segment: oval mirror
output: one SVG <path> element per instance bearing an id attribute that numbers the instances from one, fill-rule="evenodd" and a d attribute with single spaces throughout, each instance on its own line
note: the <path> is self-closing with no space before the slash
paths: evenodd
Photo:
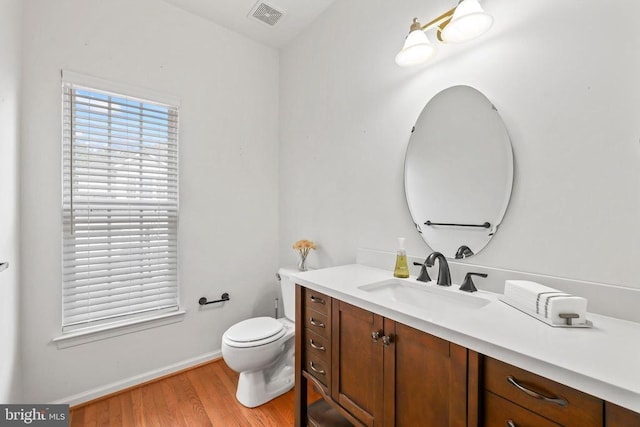
<path id="1" fill-rule="evenodd" d="M 409 209 L 416 227 L 429 247 L 444 254 L 448 258 L 464 258 L 476 254 L 486 246 L 499 227 L 508 206 L 513 182 L 513 156 L 510 140 L 504 124 L 497 110 L 485 96 L 474 88 L 466 86 L 455 86 L 439 92 L 426 105 L 416 123 L 408 145 L 405 162 L 405 193 Z"/>

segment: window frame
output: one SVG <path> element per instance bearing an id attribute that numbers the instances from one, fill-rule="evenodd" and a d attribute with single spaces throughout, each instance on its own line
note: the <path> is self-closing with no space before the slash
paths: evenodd
<path id="1" fill-rule="evenodd" d="M 86 336 L 98 332 L 104 336 L 110 329 L 123 329 L 126 333 L 139 329 L 180 321 L 185 313 L 180 307 L 180 292 L 178 255 L 179 203 L 179 116 L 180 102 L 177 97 L 126 84 L 117 83 L 69 71 L 63 69 L 61 73 L 62 83 L 62 212 L 62 259 L 63 271 L 61 297 L 61 337 L 54 338 L 54 342 L 70 338 L 83 341 L 93 341 Z M 144 105 L 158 105 L 166 107 L 175 113 L 175 144 L 173 148 L 168 141 L 166 149 L 175 148 L 175 181 L 170 180 L 175 187 L 175 226 L 168 229 L 176 234 L 170 239 L 168 245 L 172 245 L 175 250 L 175 271 L 173 275 L 175 286 L 175 302 L 169 307 L 115 316 L 99 320 L 90 320 L 72 325 L 65 324 L 65 263 L 64 246 L 71 238 L 64 223 L 72 216 L 73 202 L 65 200 L 65 194 L 73 187 L 68 183 L 74 176 L 73 162 L 65 160 L 65 156 L 71 155 L 74 142 L 72 123 L 65 123 L 65 119 L 73 116 L 72 111 L 66 115 L 65 107 L 71 105 L 74 101 L 65 101 L 66 93 L 69 87 L 96 93 L 104 93 L 125 99 L 136 101 Z M 140 149 L 144 149 L 145 142 L 139 142 Z M 141 119 L 139 123 L 140 127 L 146 122 Z M 167 174 L 171 167 L 167 166 Z M 65 147 L 69 148 L 68 153 Z"/>

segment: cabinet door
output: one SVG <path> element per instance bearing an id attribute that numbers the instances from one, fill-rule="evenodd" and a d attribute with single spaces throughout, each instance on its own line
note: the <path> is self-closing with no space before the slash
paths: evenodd
<path id="1" fill-rule="evenodd" d="M 384 377 L 385 426 L 410 427 L 420 426 L 463 427 L 467 426 L 467 349 L 399 323 L 385 319 L 384 331 L 387 336 L 392 336 L 392 343 L 384 348 Z"/>
<path id="2" fill-rule="evenodd" d="M 381 426 L 382 422 L 383 395 L 382 391 L 383 379 L 383 347 L 381 338 L 376 341 L 372 337 L 372 333 L 379 332 L 382 338 L 383 318 L 370 312 L 334 299 L 332 311 L 332 365 L 331 394 L 333 399 L 364 424 L 368 426 Z"/>

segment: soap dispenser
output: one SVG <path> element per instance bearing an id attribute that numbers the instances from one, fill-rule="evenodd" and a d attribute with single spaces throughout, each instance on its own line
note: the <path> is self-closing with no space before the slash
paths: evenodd
<path id="1" fill-rule="evenodd" d="M 408 267 L 406 252 L 404 246 L 405 238 L 398 238 L 398 248 L 396 262 L 394 272 L 394 277 L 401 278 L 408 278 L 410 275 Z"/>

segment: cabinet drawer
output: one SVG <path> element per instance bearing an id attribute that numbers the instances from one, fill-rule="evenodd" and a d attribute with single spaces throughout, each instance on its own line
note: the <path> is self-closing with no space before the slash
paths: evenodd
<path id="1" fill-rule="evenodd" d="M 322 314 L 328 315 L 330 309 L 331 303 L 330 297 L 315 291 L 309 289 L 305 289 L 305 306 Z"/>
<path id="2" fill-rule="evenodd" d="M 489 392 L 484 392 L 484 398 L 485 406 L 483 426 L 488 427 L 561 427 L 561 426 L 538 415 Z"/>
<path id="3" fill-rule="evenodd" d="M 320 359 L 329 361 L 330 356 L 330 340 L 327 338 L 320 335 L 316 334 L 308 329 L 305 329 L 305 341 L 306 349 L 307 353 L 316 355 Z"/>
<path id="4" fill-rule="evenodd" d="M 594 397 L 538 375 L 488 357 L 484 357 L 484 388 L 521 406 L 565 426 L 598 427 L 603 426 L 603 401 Z"/>
<path id="5" fill-rule="evenodd" d="M 312 310 L 305 310 L 305 328 L 325 338 L 329 338 L 329 329 L 328 316 L 319 312 Z"/>
<path id="6" fill-rule="evenodd" d="M 315 354 L 306 350 L 304 360 L 304 368 L 307 372 L 320 381 L 323 385 L 328 386 L 328 379 L 330 375 L 329 366 L 329 359 L 322 358 Z"/>

